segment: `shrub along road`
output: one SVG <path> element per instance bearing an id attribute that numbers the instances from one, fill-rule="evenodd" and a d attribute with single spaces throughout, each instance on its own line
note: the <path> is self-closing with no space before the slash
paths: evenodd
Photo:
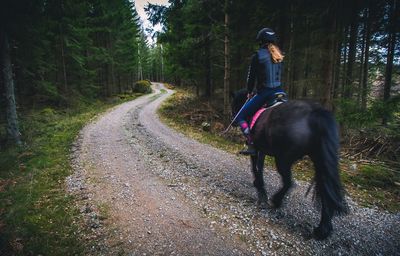
<path id="1" fill-rule="evenodd" d="M 334 219 L 334 234 L 323 242 L 309 238 L 313 227 L 319 223 L 319 212 L 314 206 L 311 196 L 305 197 L 309 184 L 297 182 L 282 208 L 278 210 L 257 208 L 248 158 L 236 156 L 197 142 L 172 130 L 160 122 L 156 113 L 157 107 L 172 93 L 160 84 L 154 84 L 155 93 L 115 107 L 83 129 L 73 150 L 73 165 L 76 172 L 66 180 L 68 189 L 78 197 L 77 203 L 91 231 L 87 240 L 95 239 L 95 244 L 88 249 L 90 254 L 108 254 L 121 253 L 125 254 L 230 255 L 332 255 L 394 255 L 400 252 L 400 232 L 398 228 L 400 223 L 400 214 L 391 214 L 358 206 L 349 199 L 351 214 Z M 280 187 L 279 177 L 274 170 L 266 170 L 265 179 L 269 196 Z"/>

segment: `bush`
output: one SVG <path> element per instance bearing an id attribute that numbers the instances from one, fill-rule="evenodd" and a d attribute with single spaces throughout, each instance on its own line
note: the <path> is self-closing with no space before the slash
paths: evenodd
<path id="1" fill-rule="evenodd" d="M 359 128 L 376 127 L 376 125 L 382 124 L 382 118 L 386 118 L 388 127 L 397 126 L 400 120 L 399 118 L 400 108 L 400 96 L 394 96 L 389 101 L 385 102 L 381 100 L 376 100 L 370 103 L 370 105 L 367 109 L 363 110 L 358 102 L 353 100 L 344 99 L 337 101 L 337 108 L 336 115 L 338 122 L 348 128 Z"/>
<path id="2" fill-rule="evenodd" d="M 139 81 L 138 81 L 133 85 L 132 90 L 133 92 L 142 93 L 151 93 L 152 91 L 151 86 L 151 82 L 147 80 L 141 80 Z"/>
<path id="3" fill-rule="evenodd" d="M 175 89 L 174 85 L 168 83 L 164 83 L 164 85 L 167 89 L 174 90 Z"/>

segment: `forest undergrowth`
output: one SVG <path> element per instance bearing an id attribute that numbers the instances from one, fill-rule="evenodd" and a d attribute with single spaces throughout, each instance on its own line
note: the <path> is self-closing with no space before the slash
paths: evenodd
<path id="1" fill-rule="evenodd" d="M 85 232 L 82 228 L 79 210 L 73 204 L 74 197 L 66 194 L 64 187 L 66 177 L 70 174 L 72 169 L 69 158 L 71 146 L 81 128 L 98 114 L 115 105 L 135 98 L 142 94 L 121 94 L 107 100 L 102 100 L 81 102 L 76 105 L 67 109 L 63 108 L 43 107 L 38 109 L 21 112 L 20 122 L 24 145 L 20 147 L 12 146 L 2 146 L 0 154 L 0 255 L 50 255 L 82 255 L 90 245 L 90 241 L 82 241 L 83 237 L 80 232 Z"/>
<path id="2" fill-rule="evenodd" d="M 348 193 L 361 205 L 367 207 L 375 207 L 392 212 L 400 212 L 400 172 L 397 162 L 393 161 L 393 151 L 387 149 L 388 155 L 374 151 L 384 147 L 393 148 L 397 140 L 390 139 L 390 133 L 371 133 L 370 137 L 366 136 L 367 131 L 361 132 L 356 129 L 349 129 L 341 135 L 340 167 L 342 180 Z M 222 96 L 215 95 L 211 98 L 198 98 L 189 90 L 177 89 L 176 93 L 162 105 L 159 111 L 160 118 L 172 127 L 203 143 L 207 143 L 232 153 L 237 153 L 243 146 L 244 141 L 237 127 L 222 135 L 222 131 L 229 125 L 229 120 L 223 120 L 222 109 Z M 312 164 L 306 157 L 293 166 L 294 178 L 305 181 L 311 181 L 313 175 Z M 272 158 L 267 158 L 269 168 L 274 168 L 274 163 Z M 374 136 L 381 138 L 378 141 Z M 380 147 L 375 145 L 382 143 Z"/>

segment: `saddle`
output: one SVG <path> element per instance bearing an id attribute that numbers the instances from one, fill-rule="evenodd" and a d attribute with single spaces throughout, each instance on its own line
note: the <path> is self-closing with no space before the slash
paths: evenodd
<path id="1" fill-rule="evenodd" d="M 287 94 L 283 92 L 280 92 L 276 93 L 255 113 L 251 119 L 250 126 L 250 130 L 252 130 L 256 123 L 258 119 L 265 110 L 274 108 L 275 107 L 285 102 L 287 102 Z"/>

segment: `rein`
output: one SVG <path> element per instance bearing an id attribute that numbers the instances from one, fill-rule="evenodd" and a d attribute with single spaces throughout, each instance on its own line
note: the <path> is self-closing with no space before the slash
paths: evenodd
<path id="1" fill-rule="evenodd" d="M 243 109 L 246 104 L 251 98 L 248 98 L 244 104 L 243 104 L 241 108 L 233 119 L 229 125 L 224 131 L 219 134 L 222 135 L 228 132 L 232 126 L 236 119 Z"/>

